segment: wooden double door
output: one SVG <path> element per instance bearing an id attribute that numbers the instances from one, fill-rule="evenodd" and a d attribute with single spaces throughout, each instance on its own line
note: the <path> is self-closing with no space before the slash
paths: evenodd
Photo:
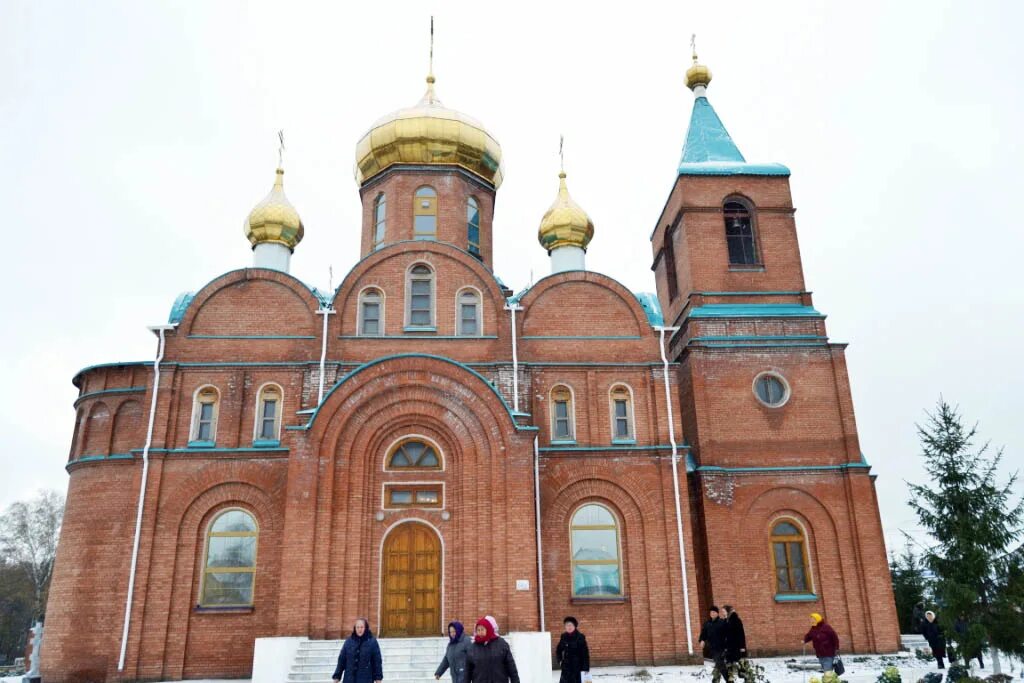
<path id="1" fill-rule="evenodd" d="M 382 602 L 382 624 L 381 635 L 392 637 L 407 636 L 435 636 L 442 632 L 441 617 L 441 542 L 435 531 L 425 524 L 411 522 L 400 525 L 391 531 L 383 545 Z"/>

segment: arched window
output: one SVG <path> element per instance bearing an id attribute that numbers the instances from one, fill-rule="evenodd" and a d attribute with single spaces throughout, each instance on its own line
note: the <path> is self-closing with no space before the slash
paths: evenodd
<path id="1" fill-rule="evenodd" d="M 85 456 L 107 455 L 109 451 L 111 432 L 111 412 L 107 405 L 101 401 L 93 405 L 89 411 L 83 438 L 83 446 L 80 455 Z"/>
<path id="2" fill-rule="evenodd" d="M 730 265 L 753 265 L 759 263 L 754 234 L 751 214 L 746 205 L 736 201 L 727 201 L 723 208 L 729 260 Z"/>
<path id="3" fill-rule="evenodd" d="M 388 470 L 441 470 L 441 459 L 433 445 L 421 440 L 413 439 L 400 442 L 390 453 L 386 461 Z"/>
<path id="4" fill-rule="evenodd" d="M 383 192 L 376 197 L 374 204 L 374 219 L 373 248 L 377 249 L 384 245 L 386 229 L 386 195 Z"/>
<path id="5" fill-rule="evenodd" d="M 437 196 L 434 189 L 426 185 L 416 190 L 414 200 L 414 238 L 420 240 L 436 240 L 437 228 Z"/>
<path id="6" fill-rule="evenodd" d="M 631 441 L 635 439 L 634 418 L 631 392 L 627 386 L 619 384 L 611 388 L 610 401 L 612 420 L 612 435 L 613 441 Z"/>
<path id="7" fill-rule="evenodd" d="M 239 509 L 232 509 L 221 513 L 211 523 L 207 537 L 202 587 L 200 594 L 199 606 L 226 607 L 241 607 L 253 605 L 258 533 L 258 527 L 254 518 L 248 513 Z"/>
<path id="8" fill-rule="evenodd" d="M 666 284 L 670 301 L 674 301 L 678 295 L 678 282 L 676 268 L 676 260 L 674 252 L 674 245 L 677 223 L 666 229 L 663 250 L 664 251 Z"/>
<path id="9" fill-rule="evenodd" d="M 467 289 L 460 292 L 457 299 L 457 335 L 462 336 L 479 336 L 481 332 L 480 307 L 480 296 L 475 290 Z"/>
<path id="10" fill-rule="evenodd" d="M 481 258 L 480 247 L 480 222 L 479 207 L 476 199 L 470 196 L 467 200 L 467 229 L 468 251 L 477 258 Z"/>
<path id="11" fill-rule="evenodd" d="M 359 307 L 358 334 L 364 336 L 379 336 L 383 333 L 384 305 L 384 298 L 382 292 L 375 288 L 368 288 L 361 293 Z"/>
<path id="12" fill-rule="evenodd" d="M 219 392 L 215 387 L 205 386 L 196 391 L 194 402 L 193 417 L 190 442 L 212 446 L 216 440 L 217 420 L 219 409 Z"/>
<path id="13" fill-rule="evenodd" d="M 434 272 L 430 267 L 424 264 L 417 264 L 409 272 L 408 303 L 407 316 L 408 326 L 429 328 L 434 326 Z"/>
<path id="14" fill-rule="evenodd" d="M 777 594 L 811 592 L 805 538 L 800 526 L 792 520 L 783 519 L 776 521 L 771 531 L 770 542 Z"/>
<path id="15" fill-rule="evenodd" d="M 258 441 L 268 441 L 275 442 L 279 441 L 283 396 L 281 388 L 273 384 L 269 384 L 262 387 L 258 393 L 255 432 L 254 439 Z"/>
<path id="16" fill-rule="evenodd" d="M 571 389 L 560 385 L 553 388 L 551 392 L 551 425 L 552 441 L 575 441 L 574 424 L 574 403 Z"/>
<path id="17" fill-rule="evenodd" d="M 578 509 L 572 517 L 570 533 L 571 538 L 572 592 L 573 597 L 622 597 L 622 577 L 619 542 L 619 530 L 616 518 L 607 507 L 596 504 L 586 504 Z"/>

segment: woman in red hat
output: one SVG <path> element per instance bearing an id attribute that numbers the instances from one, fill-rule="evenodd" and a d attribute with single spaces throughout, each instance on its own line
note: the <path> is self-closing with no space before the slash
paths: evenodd
<path id="1" fill-rule="evenodd" d="M 491 616 L 484 616 L 476 624 L 474 641 L 467 654 L 466 669 L 466 683 L 520 683 L 517 669 L 508 643 L 498 635 L 497 621 Z"/>

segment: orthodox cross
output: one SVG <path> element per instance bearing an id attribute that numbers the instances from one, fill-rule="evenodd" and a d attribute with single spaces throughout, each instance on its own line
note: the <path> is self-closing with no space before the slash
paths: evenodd
<path id="1" fill-rule="evenodd" d="M 283 130 L 278 130 L 279 146 L 278 150 L 279 154 L 279 162 L 278 167 L 283 169 L 283 153 L 285 149 L 284 137 Z"/>

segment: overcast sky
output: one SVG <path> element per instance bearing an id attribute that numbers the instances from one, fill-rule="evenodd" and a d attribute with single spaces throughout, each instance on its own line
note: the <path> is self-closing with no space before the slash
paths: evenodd
<path id="1" fill-rule="evenodd" d="M 152 359 L 156 342 L 145 326 L 165 322 L 175 296 L 252 261 L 241 222 L 272 184 L 278 128 L 286 131 L 286 189 L 307 229 L 292 261 L 292 274 L 323 289 L 338 282 L 359 257 L 360 205 L 352 171 L 355 142 L 376 118 L 421 98 L 427 67 L 429 14 L 436 14 L 435 72 L 441 101 L 482 120 L 502 145 L 506 167 L 494 221 L 496 273 L 516 291 L 549 272 L 548 257 L 536 241 L 537 224 L 557 192 L 558 136 L 564 133 L 569 187 L 597 226 L 586 264 L 637 291 L 654 291 L 649 235 L 671 188 L 693 100 L 683 83 L 691 33 L 697 33 L 699 54 L 715 75 L 708 96 L 747 159 L 788 164 L 807 283 L 835 341 L 849 342 L 848 359 L 862 449 L 874 469 L 889 548 L 903 544 L 899 530 L 916 528 L 904 481 L 924 481 L 914 425 L 941 395 L 958 404 L 993 443 L 1006 445 L 1006 471 L 1024 465 L 1024 431 L 1020 414 L 1024 231 L 1018 200 L 1024 188 L 1023 2 L 626 3 L 606 12 L 593 3 L 412 2 L 408 3 L 54 2 L 0 0 L 0 224 L 4 237 L 2 358 L 0 509 L 42 487 L 66 490 L 65 466 L 74 420 L 74 372 L 92 363 Z"/>

